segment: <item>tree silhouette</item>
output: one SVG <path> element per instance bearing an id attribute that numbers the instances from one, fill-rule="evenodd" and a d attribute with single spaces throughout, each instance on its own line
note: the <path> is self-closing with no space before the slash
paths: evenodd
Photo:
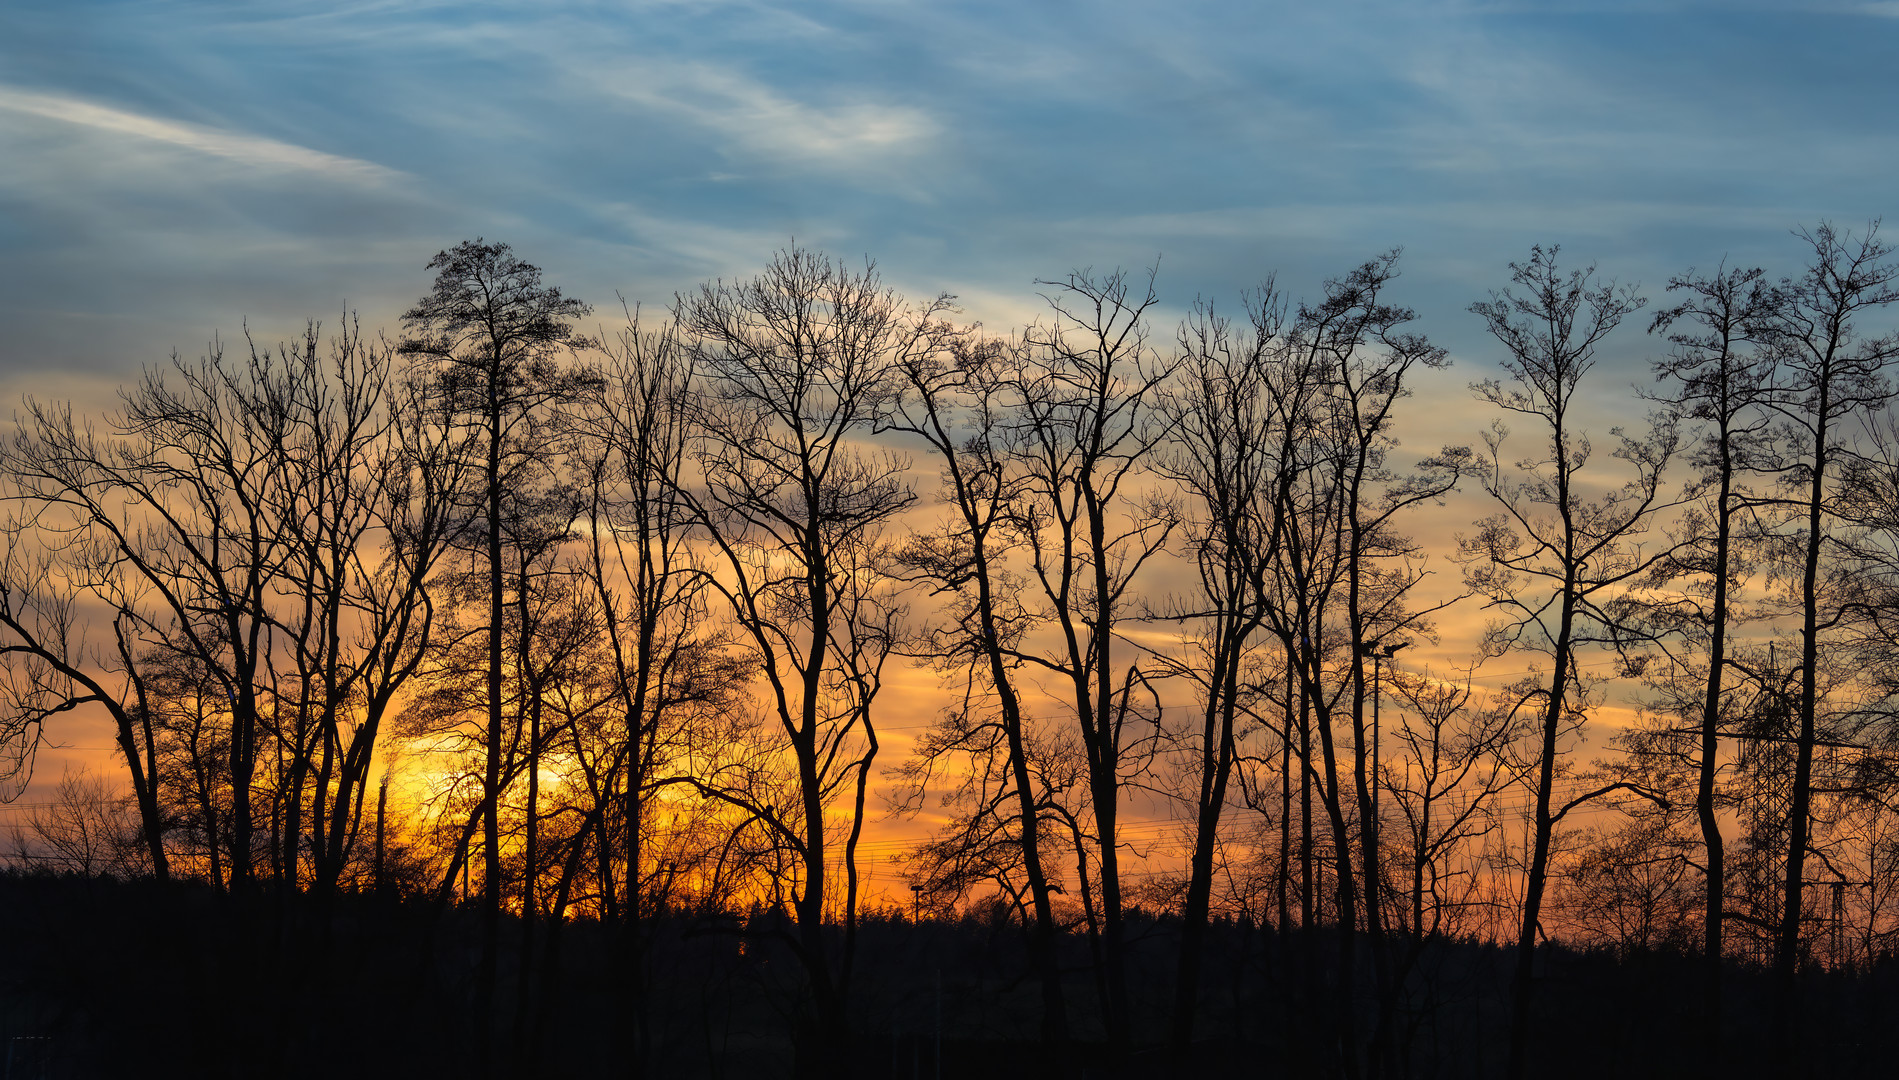
<path id="1" fill-rule="evenodd" d="M 504 549 L 508 524 L 535 525 L 528 502 L 545 479 L 552 439 L 546 408 L 575 398 L 592 383 L 583 373 L 561 367 L 555 359 L 563 348 L 582 345 L 572 321 L 590 312 L 589 306 L 541 283 L 540 269 L 516 258 L 508 245 L 476 239 L 439 253 L 427 266 L 437 274 L 432 290 L 402 316 L 408 335 L 399 348 L 414 361 L 414 375 L 451 431 L 465 431 L 476 465 L 477 490 L 469 492 L 470 510 L 479 515 L 465 534 L 485 576 L 486 623 L 475 629 L 486 641 L 486 736 L 480 807 L 483 838 L 483 932 L 476 1012 L 485 1018 L 491 1010 L 496 973 L 501 895 L 501 849 L 499 816 L 504 758 L 505 610 L 509 597 Z M 541 538 L 524 533 L 516 537 L 531 549 Z M 525 574 L 517 591 L 525 596 Z"/>

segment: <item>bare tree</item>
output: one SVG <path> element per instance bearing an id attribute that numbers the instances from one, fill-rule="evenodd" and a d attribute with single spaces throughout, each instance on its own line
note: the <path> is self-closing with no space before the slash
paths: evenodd
<path id="1" fill-rule="evenodd" d="M 706 386 L 694 409 L 694 450 L 702 484 L 692 492 L 695 523 L 716 550 L 720 568 L 712 578 L 765 686 L 764 703 L 775 743 L 789 751 L 795 803 L 772 805 L 736 786 L 689 777 L 706 795 L 727 801 L 767 829 L 795 860 L 790 899 L 798 926 L 792 944 L 806 975 L 812 1010 L 801 1044 L 800 1074 L 825 1075 L 842 1067 L 860 885 L 856 851 L 867 817 L 866 794 L 878 745 L 873 710 L 885 663 L 899 634 L 902 609 L 882 573 L 884 528 L 913 500 L 899 457 L 862 450 L 857 444 L 896 392 L 901 358 L 934 345 L 936 303 L 915 311 L 880 283 L 873 266 L 856 272 L 819 254 L 796 249 L 778 254 L 762 275 L 748 281 L 707 283 L 676 301 L 675 317 L 690 337 Z M 834 906 L 843 920 L 842 946 L 831 945 L 825 928 Z M 843 861 L 843 895 L 832 895 L 832 844 Z"/>
<path id="2" fill-rule="evenodd" d="M 634 1075 L 641 1075 L 650 1052 L 646 1024 L 643 919 L 657 873 L 649 873 L 649 799 L 691 743 L 686 726 L 702 720 L 707 709 L 725 709 L 747 678 L 711 625 L 706 603 L 711 581 L 693 543 L 691 501 L 684 495 L 690 426 L 692 359 L 687 342 L 670 319 L 651 329 L 630 312 L 626 328 L 606 346 L 605 394 L 575 410 L 573 459 L 586 493 L 584 573 L 597 607 L 606 650 L 599 661 L 608 675 L 611 723 L 605 723 L 594 741 L 579 738 L 586 726 L 576 726 L 575 759 L 594 802 L 587 821 L 598 834 L 599 886 L 605 918 L 624 920 L 629 996 L 628 1057 Z M 610 839 L 616 819 L 621 833 L 617 843 Z"/>
<path id="3" fill-rule="evenodd" d="M 1389 688 L 1406 707 L 1394 734 L 1400 753 L 1386 762 L 1384 787 L 1403 826 L 1402 863 L 1407 881 L 1400 917 L 1415 950 L 1456 922 L 1457 911 L 1475 881 L 1470 846 L 1496 828 L 1497 797 L 1515 782 L 1511 772 L 1499 767 L 1499 751 L 1522 735 L 1522 720 L 1508 705 L 1482 699 L 1473 686 L 1474 671 L 1465 671 L 1462 679 L 1436 677 L 1428 672 L 1392 674 Z"/>
<path id="4" fill-rule="evenodd" d="M 581 343 L 571 322 L 590 311 L 585 304 L 541 283 L 540 269 L 515 257 L 508 245 L 476 239 L 439 253 L 427 266 L 438 273 L 432 290 L 403 316 L 409 333 L 400 350 L 415 359 L 415 380 L 434 394 L 433 411 L 476 443 L 480 491 L 472 493 L 470 510 L 479 516 L 473 553 L 485 575 L 486 625 L 472 629 L 486 640 L 486 738 L 480 809 L 484 846 L 482 953 L 477 980 L 477 1011 L 484 1019 L 491 1008 L 497 962 L 501 887 L 499 808 L 503 783 L 506 607 L 509 599 L 504 528 L 548 474 L 551 439 L 547 407 L 574 398 L 591 384 L 585 374 L 561 367 L 555 360 L 561 349 Z M 485 1037 L 490 1025 L 478 1023 Z"/>
<path id="5" fill-rule="evenodd" d="M 1797 597 L 1801 613 L 1800 687 L 1796 701 L 1795 757 L 1787 821 L 1784 906 L 1775 955 L 1780 1062 L 1790 1066 L 1798 1054 L 1796 982 L 1810 825 L 1815 743 L 1819 733 L 1821 686 L 1820 645 L 1839 613 L 1827 610 L 1822 562 L 1833 531 L 1830 508 L 1835 460 L 1851 432 L 1849 421 L 1888 402 L 1893 391 L 1887 375 L 1899 358 L 1899 333 L 1868 337 L 1860 326 L 1866 316 L 1899 301 L 1899 264 L 1891 261 L 1891 248 L 1878 239 L 1876 223 L 1859 237 L 1825 223 L 1798 235 L 1812 249 L 1812 259 L 1800 277 L 1783 279 L 1774 290 L 1764 330 L 1780 374 L 1768 402 L 1797 432 L 1804 452 L 1783 474 L 1796 520 L 1799 575 Z"/>
<path id="6" fill-rule="evenodd" d="M 313 887 L 324 894 L 336 888 L 355 848 L 379 736 L 404 687 L 422 666 L 435 626 L 430 584 L 455 528 L 451 510 L 467 459 L 453 443 L 430 438 L 442 429 L 425 422 L 425 403 L 395 376 L 390 348 L 365 341 L 352 323 L 324 355 L 314 324 L 295 345 L 280 346 L 265 363 L 284 375 L 263 388 L 280 396 L 255 406 L 287 417 L 277 446 L 282 482 L 272 493 L 268 509 L 283 533 L 284 558 L 274 571 L 270 667 L 273 731 L 290 764 L 277 795 L 282 823 L 278 877 L 296 886 L 306 821 Z"/>
<path id="7" fill-rule="evenodd" d="M 1384 303 L 1383 292 L 1397 274 L 1395 249 L 1327 285 L 1323 302 L 1300 312 L 1299 324 L 1312 327 L 1309 340 L 1326 357 L 1328 389 L 1325 428 L 1339 464 L 1344 616 L 1352 648 L 1348 675 L 1360 865 L 1365 889 L 1365 927 L 1372 951 L 1374 981 L 1380 1007 L 1373 1037 L 1374 1070 L 1389 1056 L 1390 1014 L 1397 990 L 1384 936 L 1377 765 L 1379 752 L 1375 702 L 1377 666 L 1409 642 L 1406 636 L 1430 633 L 1430 616 L 1455 599 L 1419 610 L 1410 598 L 1425 575 L 1423 551 L 1397 528 L 1406 511 L 1440 501 L 1459 481 L 1472 456 L 1467 448 L 1454 447 L 1419 462 L 1411 473 L 1401 473 L 1388 462 L 1396 443 L 1391 430 L 1397 403 L 1410 394 L 1408 380 L 1416 369 L 1438 369 L 1448 365 L 1445 351 L 1404 327 L 1415 318 L 1413 311 Z M 1372 659 L 1374 683 L 1368 695 L 1365 660 Z"/>
<path id="8" fill-rule="evenodd" d="M 1658 557 L 1633 544 L 1664 504 L 1661 475 L 1676 446 L 1671 418 L 1661 417 L 1644 438 L 1612 430 L 1620 444 L 1614 456 L 1628 464 L 1634 476 L 1594 499 L 1587 494 L 1597 482 L 1586 470 L 1593 450 L 1576 409 L 1577 394 L 1605 337 L 1644 302 L 1629 288 L 1595 280 L 1593 267 L 1563 275 L 1556 265 L 1556 249 L 1535 247 L 1528 262 L 1510 264 L 1517 293 L 1507 288 L 1470 307 L 1507 351 L 1502 364 L 1511 381 L 1489 380 L 1472 386 L 1479 399 L 1538 425 L 1542 445 L 1512 466 L 1502 450 L 1509 430 L 1499 420 L 1487 435 L 1480 482 L 1501 510 L 1459 541 L 1469 582 L 1498 614 L 1487 636 L 1492 652 L 1529 651 L 1549 657 L 1550 671 L 1521 703 L 1541 713 L 1527 778 L 1536 803 L 1517 950 L 1508 1071 L 1513 1079 L 1525 1075 L 1534 995 L 1534 960 L 1555 825 L 1580 799 L 1554 806 L 1564 732 L 1583 721 L 1586 698 L 1579 677 L 1577 652 L 1593 643 L 1621 644 L 1628 635 L 1626 586 L 1648 571 Z"/>
<path id="9" fill-rule="evenodd" d="M 0 533 L 6 547 L 0 555 L 0 621 L 9 637 L 0 649 L 6 710 L 8 783 L 13 798 L 24 788 L 48 718 L 93 704 L 105 709 L 114 721 L 116 747 L 127 766 L 146 854 L 154 877 L 168 879 L 170 867 L 165 845 L 167 822 L 160 795 L 160 729 L 142 670 L 134 663 L 128 619 L 113 620 L 110 646 L 100 643 L 79 613 L 92 594 L 87 571 L 100 547 L 86 535 L 86 520 L 58 502 L 57 487 L 37 488 L 32 478 L 22 485 L 13 479 L 15 445 L 0 452 L 15 505 Z"/>
<path id="10" fill-rule="evenodd" d="M 1524 724 L 1507 699 L 1495 700 L 1474 687 L 1475 667 L 1438 676 L 1430 671 L 1391 671 L 1386 686 L 1401 707 L 1391 731 L 1396 751 L 1381 762 L 1382 789 L 1397 828 L 1383 852 L 1394 880 L 1391 914 L 1397 939 L 1390 977 L 1395 995 L 1386 1012 L 1394 1025 L 1400 1011 L 1409 1011 L 1414 1023 L 1442 1024 L 1438 976 L 1426 962 L 1432 946 L 1478 932 L 1472 915 L 1488 906 L 1481 872 L 1481 845 L 1500 828 L 1502 794 L 1515 785 L 1515 773 L 1501 765 L 1502 751 L 1522 736 Z"/>
<path id="11" fill-rule="evenodd" d="M 1163 548 L 1175 522 L 1175 510 L 1160 493 L 1142 488 L 1150 453 L 1165 435 L 1164 419 L 1156 412 L 1159 390 L 1174 368 L 1148 347 L 1146 315 L 1157 302 L 1151 273 L 1141 286 L 1119 272 L 1098 278 L 1079 271 L 1052 285 L 1049 320 L 1024 331 L 1019 361 L 1015 448 L 1023 479 L 1016 526 L 1027 544 L 1033 588 L 1039 589 L 1046 650 L 1029 641 L 1017 655 L 1057 681 L 1079 729 L 1088 767 L 1088 795 L 1100 879 L 1105 1020 L 1111 1044 L 1124 1045 L 1130 1029 L 1117 820 L 1123 784 L 1152 758 L 1159 723 L 1149 676 L 1138 662 L 1120 660 L 1116 626 L 1134 611 L 1133 585 L 1146 562 Z"/>
<path id="12" fill-rule="evenodd" d="M 1295 700 L 1301 764 L 1302 884 L 1309 895 L 1311 797 L 1317 795 L 1328 823 L 1338 928 L 1340 984 L 1334 1010 L 1348 1074 L 1359 1069 L 1352 983 L 1361 916 L 1373 949 L 1375 988 L 1382 1003 L 1393 994 L 1379 925 L 1375 750 L 1365 661 L 1400 647 L 1407 633 L 1426 632 L 1431 611 L 1412 611 L 1407 597 L 1423 576 L 1421 551 L 1395 528 L 1403 512 L 1441 497 L 1454 486 L 1470 454 L 1456 449 L 1422 461 L 1412 475 L 1389 466 L 1392 418 L 1414 368 L 1442 366 L 1444 353 L 1404 328 L 1414 313 L 1383 302 L 1383 291 L 1397 275 L 1395 251 L 1326 282 L 1322 298 L 1301 306 L 1268 351 L 1272 357 L 1272 482 L 1263 494 L 1259 612 L 1288 657 L 1288 716 Z M 1344 766 L 1341 725 L 1350 724 L 1350 763 Z M 1387 1029 L 1380 1021 L 1375 1042 L 1382 1047 Z M 1308 982 L 1315 980 L 1314 958 L 1307 957 Z M 1264 313 L 1255 317 L 1256 328 L 1270 321 Z"/>
<path id="13" fill-rule="evenodd" d="M 66 772 L 53 787 L 45 804 L 29 808 L 24 825 L 16 824 L 13 829 L 15 865 L 30 868 L 51 863 L 57 872 L 128 879 L 150 874 L 150 865 L 134 800 L 83 767 Z"/>
<path id="14" fill-rule="evenodd" d="M 1609 826 L 1580 830 L 1575 849 L 1568 853 L 1557 873 L 1557 906 L 1567 919 L 1566 938 L 1583 947 L 1605 948 L 1625 962 L 1632 954 L 1665 950 L 1686 951 L 1695 936 L 1698 905 L 1687 846 L 1663 816 L 1643 815 Z"/>
<path id="15" fill-rule="evenodd" d="M 1723 964 L 1723 915 L 1726 901 L 1725 850 L 1716 808 L 1721 726 L 1729 710 L 1730 630 L 1740 586 L 1742 530 L 1751 506 L 1746 474 L 1759 467 L 1768 432 L 1767 415 L 1760 407 L 1771 370 L 1756 347 L 1770 300 L 1760 270 L 1721 268 L 1707 278 L 1691 273 L 1670 280 L 1668 290 L 1683 297 L 1678 304 L 1655 314 L 1650 333 L 1666 333 L 1672 349 L 1653 365 L 1657 379 L 1674 385 L 1661 396 L 1667 406 L 1707 426 L 1689 459 L 1701 472 L 1702 502 L 1687 509 L 1681 526 L 1685 539 L 1656 570 L 1670 584 L 1689 579 L 1672 600 L 1659 604 L 1652 615 L 1660 624 L 1680 629 L 1705 654 L 1683 669 L 1703 665 L 1698 701 L 1683 701 L 1682 718 L 1696 723 L 1698 743 L 1694 801 L 1704 850 L 1703 933 L 1703 1058 L 1711 1070 L 1718 1068 Z"/>
<path id="16" fill-rule="evenodd" d="M 1058 1056 L 1069 1037 L 1054 916 L 1042 820 L 1045 792 L 1035 783 L 1032 739 L 1017 680 L 1020 663 L 1015 654 L 1031 621 L 1016 595 L 1022 583 L 1007 571 L 1007 556 L 1022 542 L 1013 528 L 1024 479 L 1013 462 L 1008 416 L 1018 388 L 1009 378 L 1001 345 L 948 336 L 945 349 L 915 351 L 900 365 L 907 384 L 881 423 L 887 428 L 921 438 L 938 461 L 950 515 L 940 530 L 914 536 L 898 556 L 915 578 L 954 599 L 943 621 L 929 629 L 927 658 L 963 679 L 964 704 L 944 731 L 924 742 L 914 767 L 906 770 L 916 806 L 943 759 L 953 756 L 968 769 L 965 781 L 973 808 L 957 844 L 930 853 L 938 866 L 980 857 L 997 840 L 1019 847 L 1019 860 L 1012 855 L 980 876 L 999 873 L 1005 883 L 1018 866 L 1032 906 L 1031 959 L 1042 987 L 1044 1042 Z M 980 720 L 993 704 L 995 724 Z"/>
<path id="17" fill-rule="evenodd" d="M 1193 760 L 1185 778 L 1193 788 L 1194 831 L 1178 961 L 1171 1038 L 1177 1053 L 1189 1047 L 1194 1023 L 1221 818 L 1240 753 L 1239 722 L 1249 711 L 1259 681 L 1256 637 L 1266 625 L 1266 578 L 1280 534 L 1272 517 L 1281 483 L 1272 366 L 1280 305 L 1269 284 L 1248 307 L 1255 317 L 1252 336 L 1237 339 L 1229 323 L 1208 305 L 1197 306 L 1183 326 L 1177 383 L 1160 400 L 1173 437 L 1159 468 L 1183 493 L 1181 536 L 1198 573 L 1199 591 L 1160 616 L 1183 625 L 1188 637 L 1184 654 L 1157 653 L 1164 670 L 1191 683 L 1198 702 L 1198 723 L 1187 740 Z"/>
<path id="18" fill-rule="evenodd" d="M 416 669 L 431 621 L 425 584 L 443 545 L 452 456 L 409 433 L 413 417 L 391 375 L 391 352 L 347 321 L 327 344 L 314 322 L 296 342 L 232 363 L 216 350 L 206 360 L 148 374 L 112 421 L 113 439 L 74 423 L 69 410 L 34 406 L 6 457 L 19 506 L 33 515 L 14 519 L 8 552 L 14 583 L 2 616 L 17 640 L 9 647 L 41 708 L 103 704 L 116 720 L 155 874 L 167 874 L 165 783 L 171 780 L 197 820 L 211 878 L 243 888 L 253 874 L 259 809 L 269 808 L 267 865 L 291 889 L 300 884 L 305 839 L 314 884 L 333 889 L 354 842 L 379 726 L 404 682 Z M 114 613 L 109 647 L 90 646 L 76 606 L 88 596 Z M 279 767 L 258 786 L 263 762 Z"/>
<path id="19" fill-rule="evenodd" d="M 228 733 L 222 779 L 230 786 L 228 881 L 234 890 L 247 891 L 255 873 L 253 792 L 266 690 L 275 578 L 285 557 L 282 522 L 272 513 L 271 500 L 281 486 L 283 461 L 275 449 L 286 436 L 286 412 L 265 407 L 276 395 L 266 388 L 284 376 L 258 357 L 233 371 L 217 349 L 195 365 L 174 358 L 170 373 L 150 371 L 137 388 L 122 393 L 123 410 L 110 421 L 115 437 L 105 438 L 74 422 L 70 411 L 29 404 L 29 413 L 6 456 L 6 466 L 45 537 L 57 537 L 74 575 L 116 614 L 113 668 L 139 698 L 148 685 L 141 670 L 170 655 L 212 681 Z M 95 690 L 83 696 L 91 700 L 118 699 L 129 714 L 121 726 L 121 748 L 130 759 L 138 752 L 128 698 Z M 149 751 L 133 769 L 150 774 Z M 56 650 L 38 649 L 37 655 L 52 661 Z M 134 707 L 149 710 L 153 703 L 145 698 Z"/>

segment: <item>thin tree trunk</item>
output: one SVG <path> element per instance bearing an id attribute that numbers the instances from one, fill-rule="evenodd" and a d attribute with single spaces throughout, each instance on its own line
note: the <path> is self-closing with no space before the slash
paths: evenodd
<path id="1" fill-rule="evenodd" d="M 1177 1055 L 1185 1055 L 1191 1047 L 1210 906 L 1216 842 L 1230 775 L 1237 754 L 1234 727 L 1239 690 L 1238 673 L 1248 627 L 1234 614 L 1224 616 L 1216 670 L 1203 720 L 1201 775 L 1194 848 L 1190 864 L 1189 888 L 1183 907 L 1180 952 L 1176 967 L 1175 999 L 1171 1039 Z"/>
<path id="2" fill-rule="evenodd" d="M 482 897 L 480 916 L 480 953 L 476 978 L 475 1011 L 481 1067 L 485 1076 L 493 1075 L 495 1066 L 492 1030 L 494 998 L 498 972 L 501 889 L 499 813 L 503 735 L 503 654 L 502 643 L 504 588 L 501 542 L 501 430 L 499 370 L 489 372 L 488 439 L 486 467 L 486 552 L 488 560 L 487 719 L 483 795 L 481 810 L 484 850 Z M 491 362 L 498 367 L 502 359 L 497 354 Z"/>
<path id="3" fill-rule="evenodd" d="M 1710 650 L 1700 737 L 1696 808 L 1705 851 L 1702 1063 L 1710 1079 L 1722 1073 L 1722 993 L 1725 884 L 1724 861 L 1725 851 L 1715 806 L 1720 721 L 1727 632 L 1730 561 L 1732 463 L 1728 435 L 1724 429 L 1720 441 L 1720 473 L 1717 509 L 1716 555 Z"/>
<path id="4" fill-rule="evenodd" d="M 1551 804 L 1558 739 L 1573 661 L 1570 655 L 1575 603 L 1573 580 L 1566 579 L 1559 617 L 1554 670 L 1540 736 L 1532 860 L 1526 881 L 1524 910 L 1518 938 L 1507 1073 L 1511 1080 L 1522 1080 L 1528 1070 L 1528 1049 L 1534 1004 L 1534 963 L 1541 909 L 1546 886 L 1553 825 Z"/>
<path id="5" fill-rule="evenodd" d="M 1798 976 L 1805 862 L 1810 830 L 1813 762 L 1817 727 L 1819 628 L 1819 568 L 1822 543 L 1828 429 L 1827 418 L 1831 403 L 1831 373 L 1822 367 L 1809 493 L 1802 584 L 1801 677 L 1795 769 L 1787 823 L 1788 831 L 1784 886 L 1783 919 L 1777 935 L 1775 960 L 1777 1064 L 1790 1069 L 1799 1060 L 1802 1042 Z"/>

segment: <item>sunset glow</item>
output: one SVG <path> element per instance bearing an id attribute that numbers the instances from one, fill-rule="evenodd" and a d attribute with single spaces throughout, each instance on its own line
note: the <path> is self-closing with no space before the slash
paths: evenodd
<path id="1" fill-rule="evenodd" d="M 25 936 L 0 962 L 0 1070 L 9 1076 L 262 1075 L 1007 1076 L 1882 1075 L 1899 1051 L 1890 1017 L 1899 908 L 1899 257 L 1892 245 L 1894 3 L 1267 4 L 277 3 L 19 0 L 0 14 L 0 487 L 0 909 Z"/>

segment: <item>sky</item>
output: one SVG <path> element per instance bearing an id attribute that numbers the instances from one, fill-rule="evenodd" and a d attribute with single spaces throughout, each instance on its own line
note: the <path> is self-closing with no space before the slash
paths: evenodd
<path id="1" fill-rule="evenodd" d="M 1078 267 L 1159 266 L 1162 298 L 1177 312 L 1199 294 L 1227 301 L 1273 272 L 1295 293 L 1395 245 L 1406 249 L 1400 300 L 1419 309 L 1423 331 L 1482 365 L 1488 347 L 1467 308 L 1539 242 L 1658 292 L 1669 274 L 1722 259 L 1790 268 L 1800 256 L 1788 230 L 1823 218 L 1857 226 L 1887 211 L 1899 162 L 1890 61 L 1899 42 L 1899 3 L 1167 3 L 399 3 L 8 0 L 0 23 L 0 391 L 60 396 L 84 377 L 107 387 L 176 350 L 196 355 L 214 335 L 279 337 L 349 308 L 384 326 L 428 286 L 427 258 L 466 237 L 505 240 L 570 293 L 611 310 L 617 294 L 652 307 L 706 277 L 749 274 L 793 240 L 849 258 L 875 257 L 889 282 L 913 294 L 957 293 L 970 316 L 1003 327 L 1036 312 L 1035 282 Z"/>
<path id="2" fill-rule="evenodd" d="M 912 295 L 957 294 L 968 318 L 1005 330 L 1039 311 L 1036 282 L 1079 268 L 1158 267 L 1159 337 L 1197 295 L 1228 303 L 1272 273 L 1295 296 L 1385 250 L 1402 246 L 1404 276 L 1392 295 L 1457 362 L 1426 394 L 1452 406 L 1422 413 L 1415 444 L 1472 439 L 1485 420 L 1464 387 L 1493 373 L 1497 350 L 1467 306 L 1507 280 L 1507 263 L 1549 243 L 1658 299 L 1670 274 L 1721 262 L 1797 271 L 1802 249 L 1790 230 L 1826 219 L 1859 229 L 1897 206 L 1899 3 L 1475 3 L 1441 0 L 1287 3 L 606 2 L 469 3 L 6 0 L 0 21 L 0 396 L 101 400 L 142 367 L 252 333 L 268 343 L 355 309 L 366 326 L 388 328 L 429 285 L 428 258 L 464 238 L 500 240 L 606 315 L 624 299 L 655 308 L 704 278 L 748 275 L 791 242 L 878 263 L 887 282 Z M 1657 344 L 1632 324 L 1610 347 L 1606 400 L 1621 401 Z"/>

